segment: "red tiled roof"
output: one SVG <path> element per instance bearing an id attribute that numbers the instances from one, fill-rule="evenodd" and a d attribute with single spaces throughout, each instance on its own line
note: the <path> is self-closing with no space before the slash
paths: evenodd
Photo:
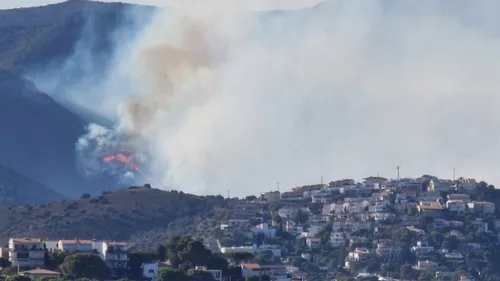
<path id="1" fill-rule="evenodd" d="M 252 269 L 259 269 L 260 267 L 260 265 L 256 263 L 245 263 L 241 264 L 242 269 L 243 268 Z"/>
<path id="2" fill-rule="evenodd" d="M 20 272 L 21 275 L 57 275 L 61 274 L 59 272 L 43 269 L 35 269 L 31 270 Z"/>
<path id="3" fill-rule="evenodd" d="M 43 241 L 39 238 L 13 238 L 13 241 L 19 243 L 39 243 Z"/>

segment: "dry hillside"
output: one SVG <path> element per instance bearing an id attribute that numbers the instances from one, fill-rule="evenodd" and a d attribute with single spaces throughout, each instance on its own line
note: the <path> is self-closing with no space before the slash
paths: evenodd
<path id="1" fill-rule="evenodd" d="M 75 237 L 88 238 L 125 240 L 140 233 L 157 229 L 166 229 L 170 226 L 174 225 L 178 226 L 180 220 L 194 223 L 201 218 L 213 217 L 215 214 L 214 210 L 226 204 L 226 200 L 221 196 L 197 196 L 175 191 L 166 191 L 145 187 L 131 187 L 113 192 L 104 192 L 102 196 L 96 197 L 83 196 L 79 200 L 55 202 L 36 206 L 27 205 L 0 209 L 0 237 L 4 242 L 8 237 L 17 236 L 52 238 L 71 238 Z"/>

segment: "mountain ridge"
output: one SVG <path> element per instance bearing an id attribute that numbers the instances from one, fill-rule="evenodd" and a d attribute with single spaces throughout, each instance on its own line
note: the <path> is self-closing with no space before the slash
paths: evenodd
<path id="1" fill-rule="evenodd" d="M 38 204 L 67 199 L 66 197 L 56 192 L 40 183 L 33 180 L 7 167 L 0 165 L 0 206 L 6 206 L 30 204 Z"/>
<path id="2" fill-rule="evenodd" d="M 24 77 L 27 72 L 48 66 L 61 64 L 72 56 L 85 28 L 91 28 L 96 38 L 91 50 L 97 55 L 106 56 L 113 48 L 112 35 L 119 28 L 127 23 L 125 13 L 131 5 L 120 3 L 103 3 L 88 1 L 68 1 L 62 3 L 36 7 L 7 10 L 0 10 L 0 131 L 3 136 L 0 140 L 0 163 L 50 187 L 58 193 L 74 198 L 85 192 L 98 195 L 102 190 L 116 189 L 119 185 L 114 179 L 106 178 L 91 181 L 86 179 L 77 171 L 75 145 L 79 137 L 85 133 L 85 127 L 89 121 L 95 122 L 98 118 L 94 118 L 91 113 L 64 106 L 42 91 Z"/>

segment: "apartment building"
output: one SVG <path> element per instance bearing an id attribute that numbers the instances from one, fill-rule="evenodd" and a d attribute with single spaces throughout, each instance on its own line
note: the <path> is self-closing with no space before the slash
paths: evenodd
<path id="1" fill-rule="evenodd" d="M 10 238 L 9 241 L 9 260 L 12 264 L 13 267 L 33 268 L 40 267 L 44 265 L 44 259 L 45 253 L 43 241 L 39 238 Z"/>

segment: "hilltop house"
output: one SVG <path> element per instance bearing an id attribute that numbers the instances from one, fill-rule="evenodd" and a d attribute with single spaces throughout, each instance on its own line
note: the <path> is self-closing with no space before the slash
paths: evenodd
<path id="1" fill-rule="evenodd" d="M 39 238 L 9 238 L 9 260 L 12 264 L 13 267 L 33 268 L 42 267 L 44 264 L 45 251 L 43 241 Z"/>
<path id="2" fill-rule="evenodd" d="M 57 246 L 60 251 L 69 252 L 93 252 L 94 249 L 92 240 L 85 240 L 75 239 L 73 240 L 59 240 Z"/>
<path id="3" fill-rule="evenodd" d="M 101 257 L 106 263 L 110 269 L 118 275 L 127 269 L 129 258 L 129 251 L 133 244 L 126 242 L 103 242 L 102 245 Z"/>
<path id="4" fill-rule="evenodd" d="M 417 207 L 418 210 L 422 215 L 432 217 L 437 217 L 441 215 L 442 215 L 443 208 L 439 201 L 421 201 Z"/>
<path id="5" fill-rule="evenodd" d="M 474 213 L 479 214 L 491 214 L 495 212 L 495 204 L 491 202 L 485 201 L 473 201 L 467 204 L 470 210 L 471 209 Z"/>

